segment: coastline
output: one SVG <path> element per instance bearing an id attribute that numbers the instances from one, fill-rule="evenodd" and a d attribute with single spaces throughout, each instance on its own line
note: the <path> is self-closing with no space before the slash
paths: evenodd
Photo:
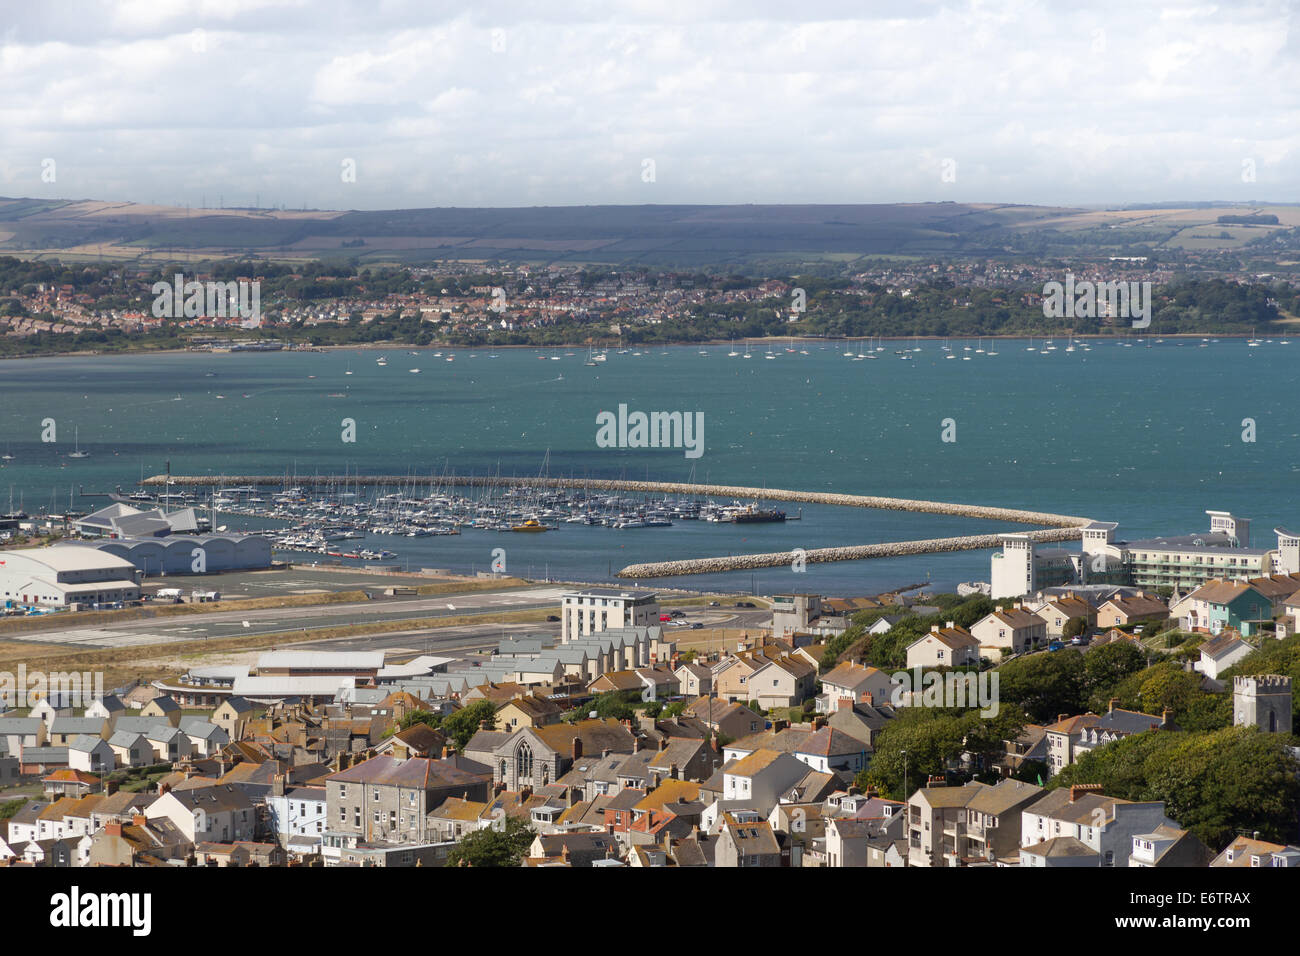
<path id="1" fill-rule="evenodd" d="M 1195 340 L 1209 338 L 1247 339 L 1258 338 L 1258 333 L 1201 331 L 1194 332 L 1150 333 L 1145 329 L 1130 329 L 1121 334 L 1071 335 L 1067 332 L 986 334 L 847 336 L 824 337 L 796 335 L 640 343 L 618 343 L 600 344 L 584 342 L 535 344 L 469 345 L 442 342 L 425 345 L 397 342 L 305 345 L 267 352 L 262 354 L 281 354 L 285 352 L 387 351 L 398 350 L 421 351 L 452 349 L 501 351 L 509 349 L 544 350 L 599 348 L 603 349 L 618 348 L 636 349 L 728 346 L 747 341 L 752 346 L 765 343 L 892 342 L 966 340 L 1013 341 L 1033 338 L 1056 339 L 1073 339 L 1078 342 L 1121 341 L 1134 338 L 1133 332 L 1143 333 L 1135 338 L 1149 338 Z M 0 361 L 45 358 L 77 358 L 118 355 L 213 353 L 209 350 L 189 348 L 125 348 L 111 351 L 83 350 L 0 355 Z M 1288 338 L 1291 332 L 1265 331 L 1266 336 Z M 259 354 L 256 350 L 240 354 Z M 1300 328 L 1293 334 L 1300 336 Z"/>

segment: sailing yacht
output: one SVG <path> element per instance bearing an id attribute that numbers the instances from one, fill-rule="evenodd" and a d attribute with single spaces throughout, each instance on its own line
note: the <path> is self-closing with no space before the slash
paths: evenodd
<path id="1" fill-rule="evenodd" d="M 592 348 L 589 346 L 587 358 L 584 363 L 585 366 L 592 367 L 596 367 L 598 363 L 594 360 L 593 355 Z"/>
<path id="2" fill-rule="evenodd" d="M 377 365 L 382 367 L 388 364 L 387 360 L 385 356 L 381 356 L 377 361 Z"/>
<path id="3" fill-rule="evenodd" d="M 753 357 L 752 356 L 750 350 L 750 346 L 748 340 L 746 340 L 744 352 L 742 357 L 745 359 L 749 359 Z"/>
<path id="4" fill-rule="evenodd" d="M 0 456 L 0 460 L 9 461 L 15 460 L 15 456 L 11 455 L 10 447 L 7 443 L 6 447 L 6 451 L 4 455 Z"/>
<path id="5" fill-rule="evenodd" d="M 764 356 L 765 360 L 774 360 L 777 356 L 772 352 L 772 348 L 770 342 L 769 342 L 766 355 Z"/>
<path id="6" fill-rule="evenodd" d="M 69 458 L 82 459 L 90 457 L 90 452 L 79 450 L 79 427 L 74 430 L 74 452 L 69 454 Z"/>
<path id="7" fill-rule="evenodd" d="M 982 337 L 977 340 L 976 354 L 981 354 L 986 353 L 982 345 Z"/>

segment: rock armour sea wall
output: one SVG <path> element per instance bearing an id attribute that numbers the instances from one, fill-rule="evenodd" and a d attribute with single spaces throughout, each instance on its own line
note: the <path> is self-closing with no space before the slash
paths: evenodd
<path id="1" fill-rule="evenodd" d="M 630 565 L 619 571 L 617 577 L 638 579 L 747 570 L 792 565 L 799 556 L 807 563 L 819 563 L 893 557 L 909 555 L 995 548 L 1000 545 L 999 535 L 995 534 L 976 535 L 805 550 L 802 554 L 792 551 L 656 562 Z M 1077 529 L 1056 528 L 1025 532 L 1028 537 L 1038 542 L 1059 542 L 1078 539 Z"/>

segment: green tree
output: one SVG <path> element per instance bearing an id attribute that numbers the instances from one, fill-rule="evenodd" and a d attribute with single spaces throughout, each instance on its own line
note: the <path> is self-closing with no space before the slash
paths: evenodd
<path id="1" fill-rule="evenodd" d="M 1018 658 L 999 667 L 999 690 L 1002 702 L 1017 705 L 1036 723 L 1053 722 L 1060 713 L 1073 714 L 1083 709 L 1084 655 L 1063 652 L 1052 654 L 1034 654 Z"/>
<path id="2" fill-rule="evenodd" d="M 447 716 L 442 719 L 441 729 L 450 736 L 458 751 L 462 751 L 474 734 L 485 724 L 495 728 L 496 705 L 491 701 L 485 699 L 476 701 Z"/>
<path id="3" fill-rule="evenodd" d="M 1088 651 L 1084 656 L 1084 670 L 1083 675 L 1084 687 L 1088 693 L 1109 697 L 1111 691 L 1124 679 L 1145 669 L 1147 660 L 1141 648 L 1129 641 L 1116 641 Z"/>
<path id="4" fill-rule="evenodd" d="M 1244 727 L 1229 727 L 1210 732 L 1162 731 L 1136 734 L 1087 753 L 1052 779 L 1051 788 L 1081 783 L 1099 783 L 1110 796 L 1137 801 L 1164 801 L 1166 814 L 1191 831 L 1213 849 L 1221 849 L 1238 831 L 1259 831 L 1265 839 L 1285 842 L 1293 836 L 1300 800 L 1299 765 L 1289 749 L 1295 739 Z"/>
<path id="5" fill-rule="evenodd" d="M 598 719 L 614 719 L 620 721 L 630 719 L 634 716 L 634 711 L 624 692 L 616 691 L 609 691 L 596 697 L 588 708 L 583 709 L 584 713 L 588 711 L 594 711 Z"/>
<path id="6" fill-rule="evenodd" d="M 1088 620 L 1084 617 L 1076 616 L 1070 618 L 1066 623 L 1063 629 L 1063 637 L 1067 640 L 1080 636 L 1088 630 Z"/>
<path id="7" fill-rule="evenodd" d="M 403 716 L 399 722 L 399 730 L 405 730 L 417 724 L 424 724 L 434 729 L 438 729 L 442 723 L 442 715 L 433 713 L 426 710 L 418 709 L 409 712 Z"/>
<path id="8" fill-rule="evenodd" d="M 446 866 L 493 867 L 519 867 L 536 834 L 532 827 L 523 820 L 508 816 L 503 830 L 488 828 L 472 831 L 461 838 L 448 854 Z"/>

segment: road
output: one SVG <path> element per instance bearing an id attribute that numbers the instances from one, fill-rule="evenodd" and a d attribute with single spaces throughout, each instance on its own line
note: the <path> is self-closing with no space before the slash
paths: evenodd
<path id="1" fill-rule="evenodd" d="M 182 642 L 300 630 L 305 632 L 368 623 L 548 609 L 558 612 L 563 588 L 546 586 L 497 592 L 482 591 L 411 598 L 388 598 L 358 603 L 320 605 L 297 608 L 224 611 L 180 617 L 131 621 L 94 627 L 62 629 L 12 636 L 10 640 L 77 647 L 89 650 Z"/>

